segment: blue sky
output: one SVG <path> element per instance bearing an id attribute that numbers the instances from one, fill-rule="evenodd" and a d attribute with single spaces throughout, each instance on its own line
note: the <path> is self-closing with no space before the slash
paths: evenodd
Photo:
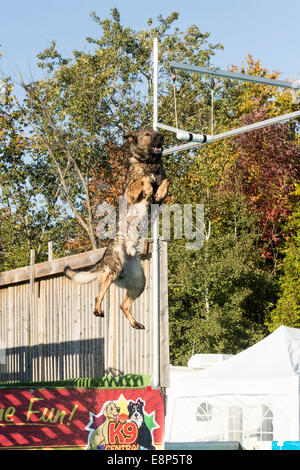
<path id="1" fill-rule="evenodd" d="M 31 77 L 36 80 L 41 73 L 36 66 L 36 54 L 48 46 L 51 40 L 56 40 L 58 49 L 64 55 L 69 56 L 74 49 L 83 49 L 88 46 L 86 36 L 97 37 L 98 26 L 90 17 L 90 12 L 94 10 L 100 18 L 108 17 L 113 6 L 117 7 L 121 15 L 121 23 L 138 30 L 146 26 L 146 20 L 150 17 L 154 19 L 160 14 L 166 16 L 173 11 L 180 12 L 178 26 L 182 31 L 192 24 L 196 24 L 202 32 L 211 31 L 210 41 L 214 43 L 221 42 L 226 49 L 217 53 L 214 59 L 214 65 L 226 69 L 229 64 L 240 65 L 245 64 L 245 57 L 250 53 L 256 59 L 260 59 L 263 66 L 270 70 L 280 70 L 282 79 L 300 79 L 299 36 L 300 0 L 290 0 L 285 3 L 280 0 L 180 0 L 152 0 L 148 2 L 141 0 L 47 0 L 13 0 L 7 1 L 1 0 L 0 5 L 0 41 L 3 57 L 0 63 L 0 75 L 10 75 L 16 78 L 21 72 L 24 78 Z"/>

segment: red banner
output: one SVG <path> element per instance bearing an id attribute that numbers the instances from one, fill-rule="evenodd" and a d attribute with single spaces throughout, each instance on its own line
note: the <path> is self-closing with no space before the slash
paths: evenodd
<path id="1" fill-rule="evenodd" d="M 58 388 L 40 389 L 0 389 L 0 448 L 55 449 L 66 448 L 70 449 L 117 450 L 154 450 L 163 448 L 164 422 L 164 410 L 163 397 L 160 390 L 153 390 L 149 387 L 145 389 L 62 389 Z"/>

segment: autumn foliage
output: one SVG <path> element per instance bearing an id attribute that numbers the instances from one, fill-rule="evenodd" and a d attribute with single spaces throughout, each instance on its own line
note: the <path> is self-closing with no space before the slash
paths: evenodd
<path id="1" fill-rule="evenodd" d="M 113 142 L 108 142 L 103 148 L 103 152 L 99 164 L 94 167 L 91 172 L 91 180 L 89 188 L 90 190 L 92 210 L 96 217 L 97 213 L 97 209 L 101 204 L 106 203 L 113 206 L 118 210 L 119 200 L 122 195 L 124 190 L 124 184 L 128 161 L 128 153 L 123 145 L 119 145 Z M 89 240 L 84 236 L 76 236 L 68 239 L 65 245 L 66 249 L 71 252 L 79 252 L 88 250 L 92 248 Z M 86 209 L 86 203 L 84 203 L 82 208 Z M 102 241 L 104 246 L 107 242 Z"/>
<path id="2" fill-rule="evenodd" d="M 292 132 L 288 125 L 278 124 L 238 136 L 232 142 L 233 152 L 237 154 L 236 160 L 226 184 L 231 186 L 235 191 L 239 191 L 245 196 L 250 208 L 258 217 L 261 243 L 263 247 L 262 256 L 266 258 L 274 258 L 277 246 L 284 238 L 284 232 L 282 228 L 282 224 L 290 214 L 293 208 L 291 195 L 294 189 L 295 182 L 299 176 L 299 169 L 296 164 L 297 158 L 297 146 L 291 138 Z M 258 109 L 242 119 L 241 124 L 246 125 L 266 119 L 267 118 L 265 109 Z"/>
<path id="3" fill-rule="evenodd" d="M 47 78 L 23 85 L 26 97 L 19 108 L 12 97 L 12 86 L 8 78 L 7 99 L 5 105 L 0 104 L 0 196 L 1 210 L 0 243 L 2 270 L 11 269 L 28 264 L 30 248 L 36 249 L 36 261 L 46 261 L 48 241 L 52 241 L 54 254 L 58 257 L 98 248 L 106 243 L 97 236 L 97 209 L 104 202 L 118 208 L 129 158 L 121 140 L 124 132 L 152 126 L 153 96 L 152 55 L 153 37 L 158 37 L 160 45 L 159 82 L 159 114 L 161 122 L 174 127 L 174 92 L 169 61 L 186 62 L 198 66 L 212 67 L 218 63 L 214 56 L 224 47 L 220 44 L 212 44 L 207 33 L 193 25 L 183 32 L 174 25 L 179 15 L 175 11 L 165 18 L 158 16 L 156 25 L 151 18 L 143 30 L 137 31 L 121 24 L 119 11 L 113 7 L 110 18 L 101 19 L 93 12 L 91 16 L 99 29 L 96 39 L 87 38 L 88 44 L 82 51 L 76 50 L 71 57 L 63 57 L 56 48 L 55 42 L 38 55 L 40 67 L 48 73 Z M 299 176 L 297 122 L 293 120 L 222 140 L 163 158 L 170 184 L 169 204 L 202 204 L 204 208 L 203 248 L 193 251 L 184 251 L 183 240 L 173 239 L 168 244 L 169 309 L 171 359 L 181 365 L 194 353 L 235 353 L 262 339 L 276 324 L 299 325 L 299 203 L 294 193 Z M 214 135 L 297 110 L 289 91 L 267 86 L 216 78 L 214 90 Z M 178 127 L 197 133 L 211 134 L 212 95 L 210 77 L 178 71 L 176 81 Z M 231 66 L 233 71 L 271 78 L 280 78 L 278 71 L 267 70 L 249 54 L 242 68 Z M 166 133 L 166 147 L 178 144 L 173 134 Z"/>

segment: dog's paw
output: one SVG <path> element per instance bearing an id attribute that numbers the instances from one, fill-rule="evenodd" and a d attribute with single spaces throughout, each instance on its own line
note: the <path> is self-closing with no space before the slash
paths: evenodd
<path id="1" fill-rule="evenodd" d="M 166 197 L 168 192 L 169 184 L 168 180 L 166 178 L 159 187 L 156 192 L 154 196 L 154 200 L 159 203 L 163 201 Z"/>
<path id="2" fill-rule="evenodd" d="M 126 249 L 127 254 L 130 256 L 135 256 L 136 254 L 136 249 L 132 247 L 130 247 Z"/>
<path id="3" fill-rule="evenodd" d="M 147 201 L 151 198 L 153 194 L 153 190 L 151 191 L 143 191 L 143 198 Z"/>
<path id="4" fill-rule="evenodd" d="M 155 192 L 154 198 L 155 202 L 159 202 L 158 203 L 162 202 L 165 198 L 167 194 L 167 193 L 164 189 L 162 190 L 161 191 L 159 187 L 156 193 Z"/>
<path id="5" fill-rule="evenodd" d="M 135 321 L 133 325 L 132 325 L 134 329 L 145 329 L 145 327 L 141 324 L 136 321 Z"/>
<path id="6" fill-rule="evenodd" d="M 144 199 L 147 200 L 153 195 L 153 187 L 151 183 L 151 181 L 149 177 L 143 177 L 142 180 L 142 186 L 143 190 L 142 191 Z"/>
<path id="7" fill-rule="evenodd" d="M 100 317 L 104 317 L 104 312 L 103 310 L 99 310 L 95 308 L 93 312 L 94 315 Z"/>

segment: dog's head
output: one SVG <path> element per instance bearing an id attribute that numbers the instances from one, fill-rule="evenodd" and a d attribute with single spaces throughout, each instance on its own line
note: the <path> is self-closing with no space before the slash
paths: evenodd
<path id="1" fill-rule="evenodd" d="M 117 405 L 113 402 L 109 402 L 105 407 L 104 411 L 103 413 L 106 418 L 109 418 L 118 419 L 119 417 L 120 408 L 116 406 Z"/>
<path id="2" fill-rule="evenodd" d="M 156 162 L 162 154 L 163 148 L 164 136 L 160 133 L 150 129 L 143 130 L 134 132 L 130 132 L 124 135 L 124 141 L 128 144 L 129 150 L 132 156 L 141 162 Z"/>
<path id="3" fill-rule="evenodd" d="M 139 398 L 136 403 L 130 402 L 128 406 L 128 410 L 129 414 L 128 416 L 130 420 L 135 422 L 136 423 L 138 427 L 140 427 L 144 420 L 144 416 L 143 409 L 144 404 Z"/>

